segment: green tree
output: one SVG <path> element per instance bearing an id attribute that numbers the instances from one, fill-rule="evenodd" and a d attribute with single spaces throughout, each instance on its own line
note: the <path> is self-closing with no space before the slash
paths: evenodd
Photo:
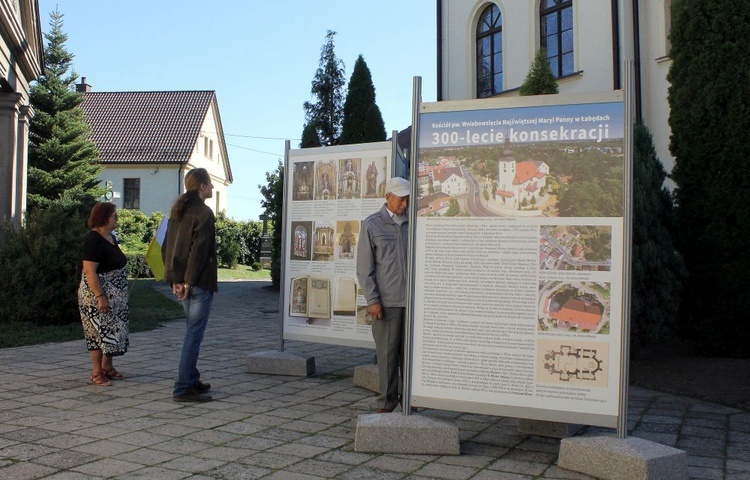
<path id="1" fill-rule="evenodd" d="M 335 55 L 333 38 L 337 32 L 328 30 L 326 37 L 326 41 L 321 50 L 319 65 L 312 83 L 311 93 L 316 100 L 312 102 L 305 102 L 304 107 L 306 114 L 306 123 L 314 126 L 318 135 L 319 140 L 322 146 L 338 145 L 341 132 L 341 126 L 343 118 L 343 103 L 344 99 L 343 90 L 345 82 L 345 74 L 344 63 Z"/>
<path id="2" fill-rule="evenodd" d="M 524 81 L 519 90 L 519 95 L 524 96 L 551 94 L 557 94 L 559 90 L 557 82 L 548 64 L 546 52 L 544 49 L 539 49 L 536 54 L 533 60 L 529 71 Z"/>
<path id="3" fill-rule="evenodd" d="M 646 344 L 669 339 L 675 333 L 678 322 L 679 297 L 685 273 L 683 261 L 675 249 L 670 231 L 673 221 L 673 205 L 670 193 L 664 185 L 666 173 L 655 151 L 651 134 L 645 125 L 637 124 L 634 130 L 633 226 L 632 249 L 631 345 L 635 349 Z M 593 247 L 596 240 L 591 240 Z"/>
<path id="4" fill-rule="evenodd" d="M 70 198 L 79 198 L 84 203 L 102 194 L 98 177 L 101 170 L 98 150 L 89 137 L 89 127 L 79 106 L 83 96 L 74 89 L 77 75 L 71 68 L 73 55 L 66 50 L 67 35 L 63 31 L 63 14 L 56 10 L 50 14 L 50 31 L 44 35 L 47 44 L 45 50 L 45 73 L 31 89 L 30 101 L 36 113 L 30 124 L 30 135 L 28 181 L 28 205 L 30 210 L 39 207 L 47 207 L 64 194 Z"/>
<path id="5" fill-rule="evenodd" d="M 561 216 L 570 217 L 616 217 L 622 215 L 622 203 L 623 193 L 621 180 L 605 179 L 599 179 L 595 181 L 588 180 L 569 184 L 559 191 L 558 208 Z"/>
<path id="6" fill-rule="evenodd" d="M 303 130 L 300 146 L 300 148 L 305 148 L 320 147 L 321 145 L 319 136 L 315 127 L 312 123 L 306 123 Z"/>
<path id="7" fill-rule="evenodd" d="M 283 216 L 283 197 L 284 167 L 280 160 L 275 171 L 266 173 L 267 184 L 265 186 L 259 185 L 260 191 L 264 198 L 261 202 L 272 226 L 271 269 L 272 284 L 276 288 L 280 288 L 281 264 L 281 251 Z"/>
<path id="8" fill-rule="evenodd" d="M 746 208 L 750 186 L 750 170 L 742 166 L 744 159 L 750 158 L 750 143 L 746 140 L 750 127 L 750 45 L 750 2 L 681 0 L 672 2 L 671 56 L 672 64 L 668 75 L 671 135 L 670 148 L 676 162 L 671 176 L 676 184 L 674 195 L 676 202 L 676 241 L 689 273 L 682 298 L 681 325 L 686 333 L 701 341 L 708 350 L 719 354 L 745 357 L 750 355 L 750 323 L 746 319 L 746 290 L 750 275 L 750 209 Z"/>
<path id="9" fill-rule="evenodd" d="M 375 100 L 375 88 L 372 81 L 371 73 L 363 57 L 359 55 L 355 63 L 353 71 L 348 87 L 348 91 L 344 105 L 341 140 L 340 144 L 352 144 L 383 141 L 387 138 L 383 118 Z"/>
<path id="10" fill-rule="evenodd" d="M 451 217 L 457 216 L 457 215 L 461 214 L 459 205 L 456 199 L 452 198 L 450 200 L 448 209 L 446 213 L 446 216 Z"/>

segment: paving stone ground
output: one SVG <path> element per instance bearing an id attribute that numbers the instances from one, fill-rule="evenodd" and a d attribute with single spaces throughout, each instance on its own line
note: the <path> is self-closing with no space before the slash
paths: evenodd
<path id="1" fill-rule="evenodd" d="M 267 290 L 268 282 L 221 282 L 198 363 L 203 379 L 211 382 L 214 401 L 206 404 L 175 403 L 170 399 L 184 328 L 183 321 L 173 321 L 154 331 L 132 334 L 130 352 L 116 360 L 116 367 L 128 377 L 108 388 L 87 385 L 90 364 L 83 340 L 0 350 L 0 480 L 50 479 L 61 480 L 96 479 L 306 479 L 588 479 L 592 477 L 558 468 L 559 440 L 518 433 L 516 419 L 433 410 L 418 413 L 454 420 L 460 428 L 461 456 L 366 454 L 353 452 L 357 415 L 374 412 L 374 394 L 352 384 L 354 367 L 371 363 L 373 354 L 371 350 L 303 342 L 285 342 L 286 349 L 315 357 L 316 373 L 308 378 L 271 376 L 244 373 L 245 359 L 249 353 L 278 349 L 278 294 Z M 750 480 L 750 412 L 649 390 L 630 388 L 628 421 L 630 434 L 687 451 L 690 479 Z M 589 427 L 587 433 L 614 431 Z"/>

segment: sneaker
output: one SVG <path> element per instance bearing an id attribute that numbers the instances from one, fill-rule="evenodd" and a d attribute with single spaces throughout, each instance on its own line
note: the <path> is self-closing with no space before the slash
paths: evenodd
<path id="1" fill-rule="evenodd" d="M 211 384 L 209 383 L 204 383 L 199 380 L 193 385 L 193 389 L 199 393 L 207 393 L 211 388 Z"/>
<path id="2" fill-rule="evenodd" d="M 172 399 L 176 402 L 197 402 L 199 403 L 208 402 L 212 400 L 211 396 L 207 394 L 198 392 L 194 389 L 189 389 L 186 393 L 179 395 L 174 395 Z"/>

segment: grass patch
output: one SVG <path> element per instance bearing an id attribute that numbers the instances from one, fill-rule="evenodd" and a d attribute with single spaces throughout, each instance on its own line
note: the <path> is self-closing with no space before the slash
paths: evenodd
<path id="1" fill-rule="evenodd" d="M 131 281 L 130 300 L 129 304 L 130 322 L 130 332 L 138 332 L 151 330 L 159 326 L 166 321 L 184 317 L 184 312 L 181 304 L 169 298 L 163 294 L 151 288 L 155 283 L 153 279 L 140 279 Z"/>
<path id="2" fill-rule="evenodd" d="M 222 267 L 218 267 L 218 280 L 221 281 L 255 280 L 264 280 L 271 281 L 270 270 L 264 269 L 257 271 L 253 271 L 251 267 L 247 265 L 239 265 L 233 269 Z"/>
<path id="3" fill-rule="evenodd" d="M 80 322 L 65 325 L 43 326 L 39 326 L 32 324 L 17 322 L 3 323 L 0 332 L 0 348 L 5 348 L 53 342 L 60 342 L 78 339 L 82 340 L 82 347 L 85 351 L 85 344 L 83 340 L 83 332 Z"/>
<path id="4" fill-rule="evenodd" d="M 154 280 L 137 280 L 131 281 L 130 300 L 130 315 L 129 328 L 130 332 L 149 331 L 172 319 L 181 318 L 184 314 L 181 305 L 173 301 L 150 287 L 154 284 Z M 65 325 L 40 326 L 28 323 L 13 322 L 1 325 L 0 332 L 0 348 L 5 348 L 54 342 L 62 342 L 80 339 L 85 350 L 82 326 L 79 319 Z"/>
<path id="5" fill-rule="evenodd" d="M 174 319 L 183 318 L 184 313 L 181 305 L 151 287 L 155 284 L 153 279 L 130 280 L 131 286 L 129 304 L 129 332 L 136 332 L 148 331 L 156 328 L 165 322 Z M 0 348 L 7 348 L 46 343 L 79 340 L 83 341 L 83 333 L 80 319 L 76 318 L 71 323 L 63 325 L 50 325 L 44 326 L 28 323 L 13 322 L 0 324 Z M 218 268 L 219 281 L 256 280 L 265 280 L 270 281 L 270 270 L 253 271 L 250 266 L 240 265 L 236 269 Z"/>

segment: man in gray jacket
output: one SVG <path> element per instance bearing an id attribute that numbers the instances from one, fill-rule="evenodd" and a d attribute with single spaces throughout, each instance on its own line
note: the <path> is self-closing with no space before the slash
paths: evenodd
<path id="1" fill-rule="evenodd" d="M 392 412 L 399 403 L 399 371 L 403 369 L 404 343 L 404 322 L 406 302 L 408 234 L 408 207 L 411 190 L 410 181 L 398 177 L 388 180 L 385 197 L 386 201 L 379 211 L 369 216 L 363 221 L 357 249 L 357 275 L 368 305 L 368 314 L 372 320 L 372 334 L 375 342 L 381 393 L 377 403 L 378 413 Z"/>

